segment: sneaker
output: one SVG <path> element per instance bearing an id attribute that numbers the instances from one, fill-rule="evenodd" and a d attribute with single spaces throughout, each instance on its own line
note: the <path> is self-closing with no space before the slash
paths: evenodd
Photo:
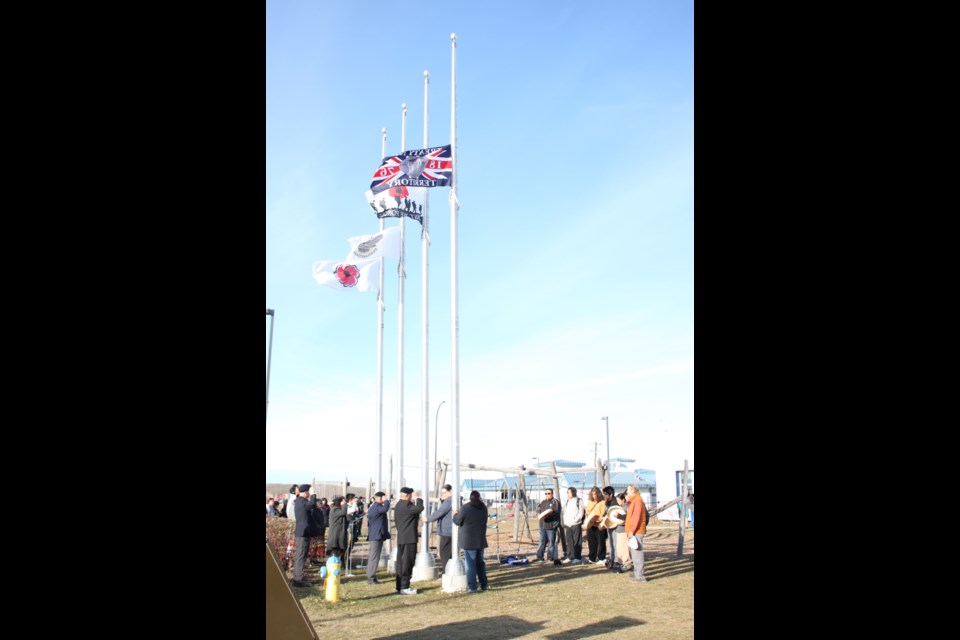
<path id="1" fill-rule="evenodd" d="M 380 584 L 380 582 L 378 579 L 374 578 L 371 578 L 366 581 L 369 584 Z"/>
<path id="2" fill-rule="evenodd" d="M 554 560 L 552 565 L 559 566 L 562 564 L 560 560 Z"/>
<path id="3" fill-rule="evenodd" d="M 477 590 L 475 589 L 472 590 L 468 589 L 468 593 L 477 593 Z"/>
<path id="4" fill-rule="evenodd" d="M 489 590 L 489 586 L 485 587 L 481 587 L 480 590 L 480 591 L 484 591 L 484 592 Z"/>
<path id="5" fill-rule="evenodd" d="M 530 560 L 531 563 L 539 562 L 543 562 L 543 558 L 538 558 L 540 557 Z"/>
<path id="6" fill-rule="evenodd" d="M 293 580 L 292 583 L 293 586 L 299 588 L 309 588 L 313 587 L 313 585 L 309 583 L 300 581 Z"/>
<path id="7" fill-rule="evenodd" d="M 631 577 L 628 579 L 632 582 L 647 582 L 647 580 L 645 577 L 641 578 Z"/>
<path id="8" fill-rule="evenodd" d="M 563 560 L 560 562 L 563 564 L 569 564 L 573 561 L 572 560 L 571 558 L 567 558 Z"/>
<path id="9" fill-rule="evenodd" d="M 418 591 L 414 588 L 409 588 L 405 589 L 401 589 L 399 594 L 406 595 L 417 595 Z"/>

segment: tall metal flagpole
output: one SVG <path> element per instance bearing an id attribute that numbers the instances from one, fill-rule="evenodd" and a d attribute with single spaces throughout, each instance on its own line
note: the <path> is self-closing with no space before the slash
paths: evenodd
<path id="1" fill-rule="evenodd" d="M 379 264 L 379 284 L 377 301 L 378 305 L 378 354 L 377 358 L 378 388 L 377 421 L 378 425 L 377 440 L 377 491 L 383 491 L 383 479 L 382 475 L 383 463 L 383 355 L 384 320 L 383 288 L 384 280 L 384 261 L 381 253 Z M 381 161 L 386 153 L 386 146 L 387 132 L 386 128 L 382 128 Z M 379 217 L 379 231 L 382 236 L 384 230 L 384 219 Z"/>
<path id="2" fill-rule="evenodd" d="M 397 443 L 398 451 L 398 490 L 405 486 L 404 477 L 404 440 L 403 419 L 404 397 L 404 309 L 404 288 L 405 274 L 404 270 L 405 238 L 405 216 L 400 215 L 400 247 L 398 273 L 399 277 L 398 292 L 398 335 L 399 339 L 398 350 L 398 425 L 397 429 L 398 439 Z M 401 152 L 406 149 L 406 104 L 402 103 Z"/>
<path id="3" fill-rule="evenodd" d="M 383 290 L 384 286 L 384 261 L 381 253 L 379 264 L 378 319 L 378 405 L 377 412 L 378 428 L 377 451 L 377 491 L 384 491 L 383 478 L 383 356 L 384 318 Z M 386 545 L 387 553 L 381 555 L 380 568 L 388 567 L 388 559 L 392 550 L 391 542 L 387 540 Z M 387 129 L 382 127 L 381 161 L 385 156 L 386 152 Z M 384 219 L 379 217 L 379 229 L 381 236 L 385 228 Z"/>
<path id="4" fill-rule="evenodd" d="M 460 478 L 459 423 L 459 333 L 457 284 L 458 280 L 457 237 L 457 216 L 459 204 L 457 199 L 456 188 L 458 177 L 457 167 L 456 124 L 456 82 L 455 77 L 456 55 L 456 35 L 452 32 L 451 117 L 451 142 L 452 164 L 451 188 L 449 197 L 451 226 L 450 233 L 451 259 L 451 317 L 452 325 L 451 420 L 453 508 L 459 510 L 461 489 Z M 459 539 L 459 527 L 454 526 L 452 532 L 452 556 L 444 570 L 442 586 L 444 592 L 463 591 L 467 588 L 464 563 L 460 558 Z"/>
<path id="5" fill-rule="evenodd" d="M 423 419 L 421 492 L 427 505 L 429 505 L 429 388 L 428 361 L 428 251 L 429 241 L 428 230 L 429 196 L 426 195 L 421 223 L 422 269 L 422 371 L 421 380 L 422 414 Z M 430 531 L 429 522 L 423 521 L 421 535 L 422 544 L 415 565 L 412 578 L 418 580 L 431 580 L 437 577 L 438 568 L 429 549 Z M 424 134 L 423 147 L 428 148 L 428 98 L 429 72 L 424 70 Z M 422 189 L 425 194 L 429 194 L 429 189 Z"/>

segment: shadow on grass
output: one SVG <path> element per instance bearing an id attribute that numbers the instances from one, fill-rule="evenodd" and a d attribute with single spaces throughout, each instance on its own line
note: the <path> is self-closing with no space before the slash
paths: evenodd
<path id="1" fill-rule="evenodd" d="M 542 629 L 543 623 L 533 623 L 511 616 L 497 616 L 451 623 L 440 624 L 398 634 L 393 633 L 377 637 L 373 640 L 420 640 L 460 638 L 518 638 Z M 569 638 L 586 637 L 582 635 L 564 635 L 555 637 Z"/>
<path id="2" fill-rule="evenodd" d="M 554 583 L 560 581 L 575 580 L 591 574 L 610 573 L 609 570 L 593 565 L 565 565 L 557 566 L 547 563 L 539 563 L 532 565 L 496 565 L 492 567 L 488 564 L 488 574 L 491 586 L 497 590 L 502 589 L 522 588 L 544 582 Z"/>
<path id="3" fill-rule="evenodd" d="M 594 565 L 567 565 L 557 566 L 547 563 L 538 563 L 531 565 L 509 565 L 503 564 L 493 565 L 488 563 L 488 573 L 491 585 L 496 590 L 521 588 L 544 582 L 554 583 L 559 581 L 574 580 L 589 574 L 612 573 L 608 570 Z M 694 571 L 694 562 L 688 558 L 678 558 L 674 555 L 656 555 L 648 554 L 645 564 L 645 575 L 648 580 L 655 580 Z M 629 578 L 630 571 L 623 574 L 612 574 Z"/>
<path id="4" fill-rule="evenodd" d="M 612 631 L 621 630 L 640 625 L 647 624 L 643 621 L 622 616 L 618 616 L 613 618 L 606 620 L 601 624 L 593 623 L 589 624 L 577 629 L 573 629 L 548 635 L 544 637 L 553 640 L 576 640 L 602 634 L 606 634 Z"/>
<path id="5" fill-rule="evenodd" d="M 655 580 L 694 571 L 694 562 L 687 558 L 677 558 L 675 555 L 669 556 L 656 555 L 648 558 L 644 564 L 644 573 L 648 580 Z"/>

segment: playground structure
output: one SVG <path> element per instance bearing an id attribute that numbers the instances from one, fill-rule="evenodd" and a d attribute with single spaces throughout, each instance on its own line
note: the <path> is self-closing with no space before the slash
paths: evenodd
<path id="1" fill-rule="evenodd" d="M 559 480 L 562 473 L 583 473 L 596 472 L 602 487 L 610 484 L 610 473 L 609 466 L 598 459 L 595 467 L 558 467 L 555 462 L 551 462 L 549 467 L 527 467 L 523 465 L 514 468 L 485 466 L 471 463 L 461 463 L 460 471 L 492 471 L 502 473 L 506 476 L 515 475 L 517 479 L 516 492 L 513 501 L 513 514 L 503 517 L 501 505 L 506 504 L 506 500 L 496 501 L 497 508 L 490 515 L 494 523 L 487 528 L 496 528 L 496 550 L 497 560 L 501 561 L 500 530 L 500 523 L 513 518 L 513 533 L 510 541 L 517 543 L 517 556 L 520 556 L 520 544 L 525 534 L 528 541 L 535 544 L 540 541 L 534 538 L 529 522 L 531 516 L 528 506 L 529 494 L 526 487 L 525 477 L 542 476 L 552 480 L 554 493 L 559 499 L 561 495 Z M 677 556 L 682 556 L 687 510 L 693 512 L 694 508 L 687 495 L 683 495 L 647 511 L 651 518 L 679 504 L 682 514 L 679 524 L 680 529 Z M 450 464 L 449 460 L 438 460 L 435 481 L 437 495 L 429 500 L 436 503 L 439 499 L 439 489 L 445 483 Z M 567 552 L 565 536 L 560 535 L 557 542 L 566 556 Z M 684 486 L 686 486 L 687 461 L 684 460 Z"/>

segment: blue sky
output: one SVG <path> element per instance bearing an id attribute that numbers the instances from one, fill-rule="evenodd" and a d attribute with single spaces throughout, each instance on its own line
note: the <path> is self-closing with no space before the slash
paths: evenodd
<path id="1" fill-rule="evenodd" d="M 267 0 L 266 11 L 266 307 L 275 309 L 266 431 L 266 481 L 291 483 L 347 477 L 357 484 L 376 477 L 377 405 L 377 311 L 375 294 L 319 287 L 310 274 L 313 261 L 345 258 L 350 236 L 377 232 L 379 223 L 363 196 L 381 159 L 382 128 L 387 128 L 387 155 L 424 147 L 424 74 L 430 71 L 428 147 L 451 143 L 451 33 L 457 33 L 456 105 L 460 414 L 461 462 L 510 467 L 551 459 L 591 461 L 596 441 L 606 457 L 605 416 L 609 416 L 611 457 L 635 458 L 635 466 L 656 470 L 661 501 L 675 496 L 673 472 L 694 459 L 694 28 L 692 1 L 504 2 L 465 3 L 429 1 L 405 8 L 386 2 Z M 439 414 L 439 457 L 451 457 L 451 296 L 449 187 L 430 190 L 428 450 L 432 457 L 434 420 Z M 404 310 L 404 467 L 407 484 L 420 488 L 424 422 L 422 372 L 422 281 L 420 224 L 407 219 Z M 384 478 L 390 454 L 396 459 L 398 419 L 398 291 L 395 260 L 385 267 L 383 412 Z M 401 145 L 402 103 L 407 104 L 406 143 Z M 272 322 L 266 317 L 265 346 Z"/>

